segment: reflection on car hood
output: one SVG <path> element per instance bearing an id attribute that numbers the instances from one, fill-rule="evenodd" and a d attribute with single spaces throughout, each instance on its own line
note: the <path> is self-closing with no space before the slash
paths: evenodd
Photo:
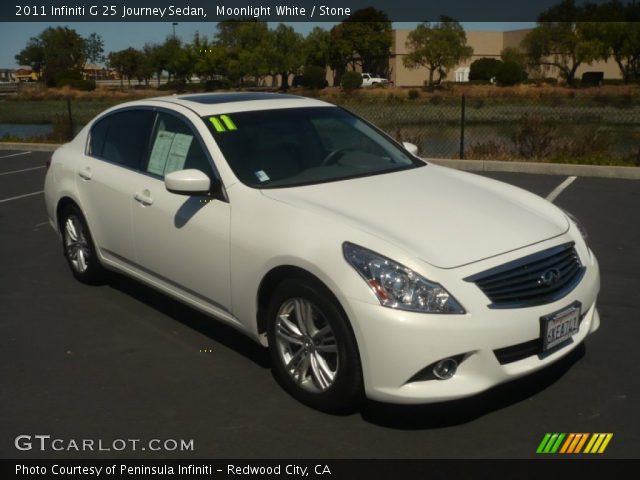
<path id="1" fill-rule="evenodd" d="M 300 187 L 262 190 L 267 197 L 318 213 L 330 215 L 399 246 L 424 261 L 441 268 L 453 268 L 524 247 L 563 234 L 569 227 L 568 221 L 561 211 L 545 200 L 521 189 L 483 177 L 432 165 L 393 173 Z"/>

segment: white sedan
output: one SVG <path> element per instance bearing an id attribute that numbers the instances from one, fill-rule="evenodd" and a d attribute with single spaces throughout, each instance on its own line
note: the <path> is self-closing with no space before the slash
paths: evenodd
<path id="1" fill-rule="evenodd" d="M 595 301 L 599 290 L 599 267 L 576 220 L 550 203 L 521 189 L 482 177 L 434 165 L 418 158 L 416 146 L 398 143 L 368 123 L 341 108 L 317 100 L 280 94 L 221 93 L 164 97 L 124 103 L 101 114 L 84 127 L 74 140 L 55 151 L 45 180 L 45 198 L 50 223 L 61 236 L 65 255 L 76 279 L 89 283 L 103 281 L 105 269 L 122 272 L 223 321 L 269 348 L 275 375 L 288 392 L 308 405 L 327 411 L 352 410 L 363 397 L 394 403 L 427 403 L 469 396 L 547 366 L 570 352 L 600 325 Z"/>

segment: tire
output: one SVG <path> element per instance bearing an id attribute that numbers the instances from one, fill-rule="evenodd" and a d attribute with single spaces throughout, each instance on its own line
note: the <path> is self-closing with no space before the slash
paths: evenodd
<path id="1" fill-rule="evenodd" d="M 91 234 L 86 221 L 80 209 L 75 204 L 69 204 L 64 208 L 60 217 L 60 227 L 62 238 L 63 253 L 72 273 L 76 279 L 83 283 L 93 285 L 103 283 L 105 271 L 99 261 Z"/>
<path id="2" fill-rule="evenodd" d="M 303 403 L 315 409 L 331 413 L 351 412 L 363 400 L 363 388 L 362 371 L 356 342 L 347 319 L 334 298 L 326 288 L 320 284 L 302 279 L 291 279 L 283 282 L 277 287 L 269 306 L 267 331 L 273 374 L 286 391 Z"/>

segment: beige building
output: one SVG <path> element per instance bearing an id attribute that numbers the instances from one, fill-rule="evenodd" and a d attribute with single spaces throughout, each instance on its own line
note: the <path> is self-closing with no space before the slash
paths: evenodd
<path id="1" fill-rule="evenodd" d="M 484 31 L 467 31 L 467 44 L 473 48 L 473 56 L 467 61 L 462 63 L 449 71 L 446 78 L 447 81 L 460 82 L 468 81 L 469 66 L 475 60 L 485 57 L 499 59 L 501 51 L 507 47 L 519 48 L 530 29 L 523 29 L 511 31 L 500 32 Z M 410 69 L 404 66 L 403 59 L 409 51 L 406 45 L 407 38 L 411 30 L 394 30 L 393 34 L 390 64 L 390 79 L 396 86 L 407 87 L 423 86 L 428 77 L 428 70 L 424 67 Z M 576 78 L 580 78 L 584 72 L 593 71 L 604 72 L 604 79 L 621 79 L 621 74 L 617 65 L 614 61 L 604 62 L 599 61 L 589 65 L 584 63 L 577 70 Z M 545 77 L 559 77 L 557 69 L 550 67 L 546 67 L 538 74 Z"/>

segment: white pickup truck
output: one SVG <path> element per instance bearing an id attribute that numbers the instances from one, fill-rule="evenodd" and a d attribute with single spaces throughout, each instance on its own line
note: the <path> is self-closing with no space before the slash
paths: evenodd
<path id="1" fill-rule="evenodd" d="M 386 86 L 389 82 L 388 79 L 375 76 L 369 73 L 362 73 L 362 87 L 369 87 L 377 85 L 382 85 Z"/>

